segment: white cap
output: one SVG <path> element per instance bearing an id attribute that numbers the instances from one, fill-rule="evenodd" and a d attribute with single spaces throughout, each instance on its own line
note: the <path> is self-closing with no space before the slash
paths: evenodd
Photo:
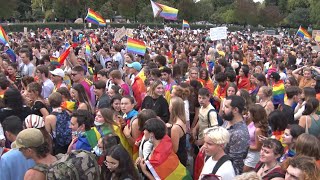
<path id="1" fill-rule="evenodd" d="M 57 68 L 53 71 L 50 71 L 51 74 L 56 76 L 60 76 L 60 77 L 64 78 L 65 74 L 63 70 L 59 68 Z"/>

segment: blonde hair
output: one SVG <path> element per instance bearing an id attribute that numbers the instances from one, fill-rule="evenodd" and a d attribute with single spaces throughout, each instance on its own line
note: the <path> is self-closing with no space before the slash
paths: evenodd
<path id="1" fill-rule="evenodd" d="M 208 128 L 204 130 L 204 135 L 208 137 L 216 144 L 225 145 L 229 142 L 230 138 L 230 133 L 224 128 L 220 126 L 216 126 L 214 127 Z"/>
<path id="2" fill-rule="evenodd" d="M 262 86 L 261 89 L 263 93 L 266 97 L 272 97 L 273 93 L 271 88 L 267 86 Z"/>
<path id="3" fill-rule="evenodd" d="M 160 85 L 161 84 L 163 83 L 159 80 L 154 81 L 150 86 L 149 93 L 149 94 L 151 97 L 155 97 L 156 96 L 155 91 L 156 87 Z"/>
<path id="4" fill-rule="evenodd" d="M 235 177 L 234 180 L 261 180 L 261 179 L 257 174 L 256 172 L 252 171 L 250 172 L 244 173 Z"/>
<path id="5" fill-rule="evenodd" d="M 177 118 L 181 119 L 183 123 L 186 123 L 186 115 L 185 111 L 184 104 L 183 100 L 179 97 L 173 97 L 172 99 L 171 97 L 170 103 L 172 108 L 170 116 L 170 121 L 171 123 L 175 123 Z"/>

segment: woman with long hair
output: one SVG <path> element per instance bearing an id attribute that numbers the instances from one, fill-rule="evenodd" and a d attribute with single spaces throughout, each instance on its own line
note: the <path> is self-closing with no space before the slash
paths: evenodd
<path id="1" fill-rule="evenodd" d="M 244 89 L 249 90 L 250 88 L 249 71 L 249 70 L 248 66 L 241 66 L 240 71 L 239 69 L 239 74 L 236 79 L 237 86 L 239 90 L 242 89 Z"/>
<path id="2" fill-rule="evenodd" d="M 24 105 L 23 98 L 21 95 L 21 94 L 18 89 L 12 88 L 10 88 L 5 91 L 3 99 L 4 103 L 4 108 L 0 109 L 0 123 L 2 123 L 6 117 L 8 117 L 12 115 L 18 116 L 21 120 L 25 119 L 28 115 L 32 113 L 30 108 Z"/>
<path id="3" fill-rule="evenodd" d="M 270 87 L 266 86 L 261 86 L 259 90 L 257 96 L 258 94 L 259 103 L 257 103 L 264 107 L 267 113 L 268 116 L 274 109 L 274 106 L 272 102 L 272 94 L 273 96 L 272 89 Z"/>
<path id="4" fill-rule="evenodd" d="M 116 95 L 111 99 L 110 103 L 111 107 L 111 110 L 113 110 L 115 115 L 116 115 L 117 118 L 116 118 L 113 120 L 117 122 L 120 123 L 118 117 L 121 117 L 123 116 L 123 114 L 121 110 L 121 102 L 122 96 L 120 95 Z"/>
<path id="5" fill-rule="evenodd" d="M 244 161 L 245 166 L 244 167 L 244 172 L 248 172 L 254 169 L 259 160 L 260 153 L 261 147 L 262 145 L 260 140 L 259 142 L 259 136 L 267 136 L 268 126 L 267 115 L 265 110 L 261 105 L 257 104 L 253 104 L 249 109 L 249 115 L 247 125 L 250 136 L 250 144 L 248 153 L 246 158 Z"/>
<path id="6" fill-rule="evenodd" d="M 149 91 L 149 95 L 144 98 L 141 109 L 151 109 L 155 111 L 156 113 L 163 121 L 168 122 L 170 117 L 168 101 L 167 103 L 166 99 L 163 97 L 164 93 L 164 88 L 162 82 L 159 80 L 155 80 L 151 85 Z"/>
<path id="7" fill-rule="evenodd" d="M 77 83 L 73 85 L 73 86 L 70 90 L 71 97 L 77 102 L 77 109 L 82 109 L 87 110 L 91 113 L 93 113 L 93 108 L 92 108 L 88 97 L 84 88 L 82 84 Z"/>
<path id="8" fill-rule="evenodd" d="M 173 97 L 170 102 L 169 108 L 170 114 L 171 114 L 169 123 L 167 124 L 168 130 L 168 134 L 171 138 L 174 152 L 177 154 L 181 163 L 186 166 L 187 162 L 187 158 L 186 143 L 186 133 L 187 129 L 186 124 L 186 117 L 184 107 L 184 103 L 182 99 L 178 97 Z"/>
<path id="9" fill-rule="evenodd" d="M 306 133 L 308 133 L 318 137 L 320 136 L 320 119 L 319 115 L 316 114 L 317 111 L 319 106 L 319 102 L 316 98 L 312 97 L 306 101 L 304 113 L 303 111 L 302 115 L 299 120 L 299 125 L 304 128 L 305 128 Z"/>
<path id="10" fill-rule="evenodd" d="M 172 89 L 171 96 L 174 97 L 179 97 L 183 100 L 184 104 L 185 113 L 186 119 L 187 131 L 191 130 L 190 129 L 190 121 L 189 106 L 189 102 L 188 97 L 190 96 L 190 92 L 189 85 L 185 83 L 183 83 L 179 86 L 174 86 L 173 91 Z M 183 86 L 185 87 L 182 87 Z"/>
<path id="11" fill-rule="evenodd" d="M 314 88 L 308 87 L 304 87 L 306 88 L 303 88 L 302 92 L 298 101 L 298 103 L 295 108 L 294 111 L 294 120 L 298 121 L 303 114 L 301 113 L 303 113 L 305 109 L 305 105 L 308 100 L 313 97 L 315 98 L 316 96 L 316 92 Z"/>
<path id="12" fill-rule="evenodd" d="M 244 89 L 239 89 L 236 94 L 238 96 L 242 97 L 245 101 L 245 108 L 243 112 L 242 112 L 245 122 L 248 117 L 248 112 L 249 108 L 253 103 L 250 95 L 248 91 Z"/>
<path id="13" fill-rule="evenodd" d="M 109 176 L 104 178 L 106 179 L 119 180 L 134 180 L 139 179 L 138 175 L 133 163 L 132 159 L 126 150 L 120 145 L 114 145 L 114 146 L 110 148 L 107 152 L 107 154 L 104 163 L 111 173 L 107 175 Z"/>
<path id="14" fill-rule="evenodd" d="M 205 87 L 209 90 L 212 95 L 214 91 L 214 85 L 212 79 L 210 78 L 208 70 L 204 68 L 202 68 L 201 70 L 200 68 L 199 74 L 199 78 L 200 76 L 199 80 L 203 85 Z"/>
<path id="15" fill-rule="evenodd" d="M 197 80 L 191 80 L 190 83 L 190 91 L 191 89 L 190 97 L 190 101 L 189 99 L 190 105 L 189 103 L 190 109 L 190 128 L 196 127 L 195 126 L 199 118 L 199 113 L 200 105 L 198 99 L 198 90 L 202 88 L 203 87 L 201 83 Z"/>
<path id="16" fill-rule="evenodd" d="M 10 83 L 14 85 L 17 89 L 21 90 L 21 78 L 18 72 L 18 64 L 14 63 L 10 63 L 7 68 L 8 75 L 8 79 Z"/>
<path id="17" fill-rule="evenodd" d="M 317 162 L 320 167 L 320 142 L 318 138 L 313 135 L 305 133 L 304 133 L 299 136 L 298 136 L 297 140 L 295 144 L 295 151 L 297 156 L 299 155 L 303 155 L 308 156 L 314 158 Z"/>
<path id="18" fill-rule="evenodd" d="M 27 89 L 28 94 L 27 97 L 28 97 L 30 102 L 31 102 L 31 106 L 32 114 L 35 114 L 40 116 L 44 118 L 44 120 L 46 116 L 50 114 L 49 113 L 46 106 L 43 98 L 41 95 L 42 90 L 42 86 L 36 82 L 32 82 L 34 83 L 28 84 Z"/>

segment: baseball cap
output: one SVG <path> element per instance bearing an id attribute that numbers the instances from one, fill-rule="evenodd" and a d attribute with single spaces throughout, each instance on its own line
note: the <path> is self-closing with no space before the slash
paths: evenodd
<path id="1" fill-rule="evenodd" d="M 44 122 L 43 117 L 33 114 L 30 115 L 29 115 L 25 118 L 25 122 L 26 128 L 38 128 L 38 129 L 43 127 L 45 126 Z"/>
<path id="2" fill-rule="evenodd" d="M 138 62 L 134 62 L 130 64 L 128 64 L 126 65 L 130 68 L 133 68 L 138 71 L 140 71 L 142 68 L 141 64 Z"/>
<path id="3" fill-rule="evenodd" d="M 279 81 L 280 79 L 280 75 L 276 72 L 272 72 L 270 76 L 271 79 L 272 77 L 275 81 Z"/>
<path id="4" fill-rule="evenodd" d="M 60 76 L 60 77 L 64 78 L 65 74 L 63 70 L 59 68 L 57 68 L 53 71 L 50 71 L 50 73 L 56 76 Z"/>
<path id="5" fill-rule="evenodd" d="M 12 147 L 15 148 L 20 149 L 18 148 L 23 148 L 38 147 L 44 143 L 44 138 L 42 133 L 39 129 L 33 128 L 29 128 L 22 131 L 17 135 L 16 139 L 17 140 L 13 142 Z"/>

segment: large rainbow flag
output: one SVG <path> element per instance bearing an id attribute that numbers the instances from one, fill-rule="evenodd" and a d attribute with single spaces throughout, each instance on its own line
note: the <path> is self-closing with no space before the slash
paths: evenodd
<path id="1" fill-rule="evenodd" d="M 153 176 L 156 180 L 191 180 L 192 178 L 189 173 L 187 169 L 181 164 L 178 157 L 173 151 L 172 143 L 170 137 L 166 134 L 159 144 L 154 150 L 153 154 L 151 155 L 149 159 L 146 163 Z"/>
<path id="2" fill-rule="evenodd" d="M 173 20 L 177 20 L 178 11 L 179 10 L 174 8 L 158 3 L 154 2 L 151 0 L 149 1 L 151 1 L 151 5 L 153 10 L 154 16 L 155 17 L 159 16 L 165 18 L 163 19 Z"/>
<path id="3" fill-rule="evenodd" d="M 144 56 L 146 51 L 146 46 L 144 42 L 143 41 L 135 40 L 137 39 L 128 38 L 127 43 L 127 52 L 128 52 Z"/>
<path id="4" fill-rule="evenodd" d="M 2 26 L 0 26 L 0 43 L 4 44 L 4 45 L 8 44 L 9 40 L 7 36 L 5 31 L 4 30 Z"/>
<path id="5" fill-rule="evenodd" d="M 96 24 L 100 26 L 106 26 L 106 21 L 97 13 L 89 8 L 88 10 L 87 17 L 86 15 L 85 20 L 87 20 L 89 22 Z"/>
<path id="6" fill-rule="evenodd" d="M 284 103 L 285 89 L 283 80 L 279 80 L 279 81 L 275 83 L 272 85 L 273 99 L 273 104 L 282 104 Z"/>
<path id="7" fill-rule="evenodd" d="M 300 26 L 296 34 L 297 35 L 307 40 L 310 40 L 311 38 L 311 36 L 306 29 L 305 29 Z"/>

